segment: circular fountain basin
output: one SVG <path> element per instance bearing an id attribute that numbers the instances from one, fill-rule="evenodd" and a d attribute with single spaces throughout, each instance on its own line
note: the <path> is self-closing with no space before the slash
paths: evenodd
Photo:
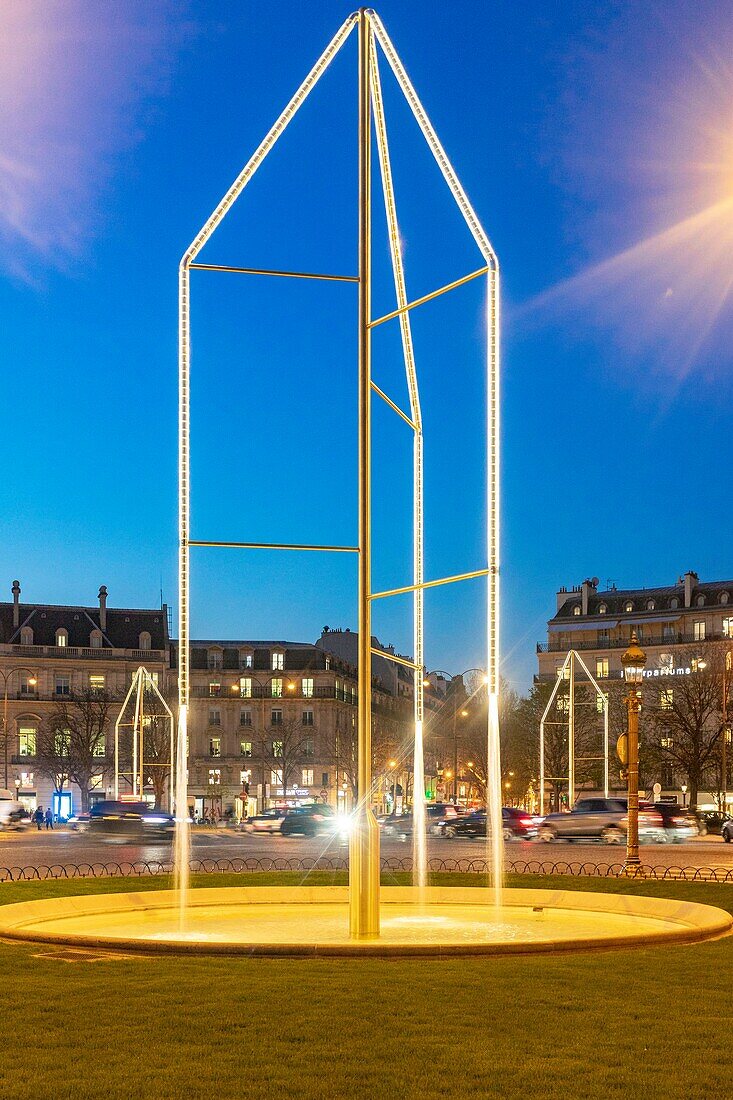
<path id="1" fill-rule="evenodd" d="M 489 955 L 584 950 L 602 947 L 644 945 L 661 942 L 695 942 L 728 933 L 733 927 L 733 918 L 722 910 L 706 905 L 657 898 L 557 890 L 505 889 L 501 909 L 494 906 L 492 890 L 463 887 L 429 887 L 419 895 L 410 887 L 383 887 L 381 891 L 381 929 L 379 939 L 354 940 L 349 937 L 348 887 L 252 887 L 195 889 L 189 893 L 184 925 L 181 929 L 175 891 L 151 891 L 58 898 L 0 906 L 0 938 L 117 951 L 303 956 L 374 956 Z"/>

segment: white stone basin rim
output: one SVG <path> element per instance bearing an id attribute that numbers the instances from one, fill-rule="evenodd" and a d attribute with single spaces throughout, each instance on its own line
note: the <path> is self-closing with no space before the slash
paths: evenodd
<path id="1" fill-rule="evenodd" d="M 266 906 L 270 914 L 280 906 L 302 908 L 302 927 L 289 911 L 294 931 L 292 939 L 274 942 L 247 941 L 245 928 L 242 942 L 222 942 L 165 935 L 153 939 L 133 934 L 136 922 L 142 928 L 146 914 L 153 919 L 158 912 L 177 913 L 178 897 L 176 891 L 148 891 L 53 898 L 0 906 L 0 935 L 3 939 L 104 950 L 184 954 L 188 953 L 300 956 L 442 956 L 524 954 L 694 942 L 724 935 L 733 930 L 733 916 L 718 908 L 697 903 L 651 897 L 562 890 L 505 889 L 503 911 L 495 911 L 491 889 L 472 887 L 429 887 L 424 891 L 425 908 L 418 907 L 413 887 L 382 887 L 381 895 L 383 921 L 400 912 L 409 924 L 413 913 L 430 921 L 463 906 L 474 925 L 478 906 L 489 924 L 537 910 L 552 914 L 603 915 L 613 917 L 614 932 L 606 933 L 591 929 L 570 939 L 543 935 L 531 940 L 488 940 L 481 937 L 439 940 L 422 936 L 418 926 L 409 942 L 348 939 L 348 886 L 254 886 L 194 889 L 188 896 L 189 911 L 214 906 L 224 914 L 231 906 Z M 344 934 L 331 939 L 320 937 L 307 928 L 310 906 L 325 906 L 343 915 Z M 104 933 L 104 924 L 123 914 L 137 915 L 129 935 Z M 74 931 L 72 921 L 99 917 L 99 932 Z"/>

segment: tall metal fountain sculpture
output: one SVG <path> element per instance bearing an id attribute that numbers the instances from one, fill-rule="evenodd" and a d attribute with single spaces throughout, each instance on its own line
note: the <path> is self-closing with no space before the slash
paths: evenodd
<path id="1" fill-rule="evenodd" d="M 187 850 L 186 730 L 189 695 L 189 560 L 191 547 L 207 547 L 356 553 L 358 565 L 358 796 L 350 849 L 350 929 L 353 938 L 371 938 L 379 935 L 379 833 L 371 807 L 371 656 L 371 608 L 374 600 L 413 592 L 413 661 L 390 657 L 411 668 L 414 678 L 414 823 L 416 883 L 425 885 L 425 817 L 423 760 L 424 688 L 423 598 L 426 588 L 487 576 L 488 801 L 494 845 L 493 882 L 498 889 L 502 871 L 498 708 L 499 660 L 499 272 L 494 252 L 377 14 L 364 8 L 347 18 L 275 123 L 184 254 L 179 267 L 179 723 L 176 803 L 179 833 L 179 888 L 184 891 Z M 358 545 L 352 546 L 211 541 L 190 537 L 190 283 L 192 270 L 228 272 L 249 275 L 358 283 Z M 358 275 L 279 271 L 197 263 L 197 257 L 355 28 L 358 32 Z M 423 424 L 409 313 L 429 301 L 483 275 L 487 278 L 487 566 L 470 572 L 426 581 L 424 577 L 423 514 Z M 399 237 L 398 224 L 376 46 L 386 58 L 482 256 L 483 266 L 416 300 L 408 301 Z M 371 401 L 374 393 L 388 405 L 413 432 L 413 577 L 410 585 L 374 593 L 371 584 Z M 376 137 L 398 308 L 383 316 L 371 317 L 371 149 L 373 129 Z M 399 319 L 410 404 L 408 414 L 373 382 L 371 375 L 371 334 L 374 327 Z"/>

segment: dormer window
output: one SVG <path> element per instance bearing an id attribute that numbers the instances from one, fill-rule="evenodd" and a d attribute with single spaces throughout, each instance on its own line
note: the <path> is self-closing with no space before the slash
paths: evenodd
<path id="1" fill-rule="evenodd" d="M 579 616 L 581 613 L 581 608 L 579 605 L 575 605 L 572 612 L 574 616 Z"/>
<path id="2" fill-rule="evenodd" d="M 607 614 L 607 607 L 608 606 L 603 603 L 599 606 L 598 610 L 598 614 L 603 615 Z"/>
<path id="3" fill-rule="evenodd" d="M 30 627 L 22 627 L 20 633 L 20 645 L 33 645 L 33 629 Z"/>
<path id="4" fill-rule="evenodd" d="M 239 655 L 239 665 L 240 669 L 253 669 L 253 653 L 245 650 L 240 650 Z"/>
<path id="5" fill-rule="evenodd" d="M 703 595 L 699 595 L 696 600 L 696 604 L 699 608 L 700 607 L 704 606 L 705 602 L 705 598 Z"/>
<path id="6" fill-rule="evenodd" d="M 103 636 L 101 630 L 97 629 L 91 630 L 90 639 L 90 647 L 96 649 L 101 649 L 103 645 Z"/>
<path id="7" fill-rule="evenodd" d="M 56 631 L 56 647 L 66 647 L 68 643 L 68 633 L 65 628 L 61 628 Z"/>
<path id="8" fill-rule="evenodd" d="M 273 651 L 272 656 L 272 661 L 271 666 L 273 671 L 282 671 L 284 668 L 284 653 L 281 651 Z"/>
<path id="9" fill-rule="evenodd" d="M 634 608 L 633 603 L 632 601 L 627 601 L 624 606 L 624 611 L 628 613 L 633 612 Z"/>
<path id="10" fill-rule="evenodd" d="M 207 652 L 207 664 L 209 669 L 220 670 L 223 666 L 223 653 L 221 649 L 209 649 Z"/>
<path id="11" fill-rule="evenodd" d="M 653 599 L 649 599 L 646 604 L 646 610 L 651 611 L 655 610 L 655 602 Z"/>
<path id="12" fill-rule="evenodd" d="M 139 644 L 138 648 L 141 650 L 145 650 L 147 651 L 151 649 L 151 637 L 150 632 L 144 631 L 139 634 Z"/>
<path id="13" fill-rule="evenodd" d="M 727 604 L 729 600 L 729 594 L 727 591 L 723 591 L 720 595 L 719 601 L 721 605 Z"/>
<path id="14" fill-rule="evenodd" d="M 670 609 L 677 609 L 679 606 L 679 600 L 677 597 L 673 597 L 670 601 Z"/>

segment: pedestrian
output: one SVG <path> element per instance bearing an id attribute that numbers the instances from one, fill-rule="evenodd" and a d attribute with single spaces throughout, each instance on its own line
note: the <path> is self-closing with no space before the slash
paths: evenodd
<path id="1" fill-rule="evenodd" d="M 41 831 L 44 819 L 44 815 L 42 807 L 39 805 L 34 813 L 33 818 L 36 824 L 38 831 Z"/>
<path id="2" fill-rule="evenodd" d="M 50 807 L 45 810 L 45 822 L 46 830 L 53 830 L 54 827 L 53 822 L 53 813 Z"/>

